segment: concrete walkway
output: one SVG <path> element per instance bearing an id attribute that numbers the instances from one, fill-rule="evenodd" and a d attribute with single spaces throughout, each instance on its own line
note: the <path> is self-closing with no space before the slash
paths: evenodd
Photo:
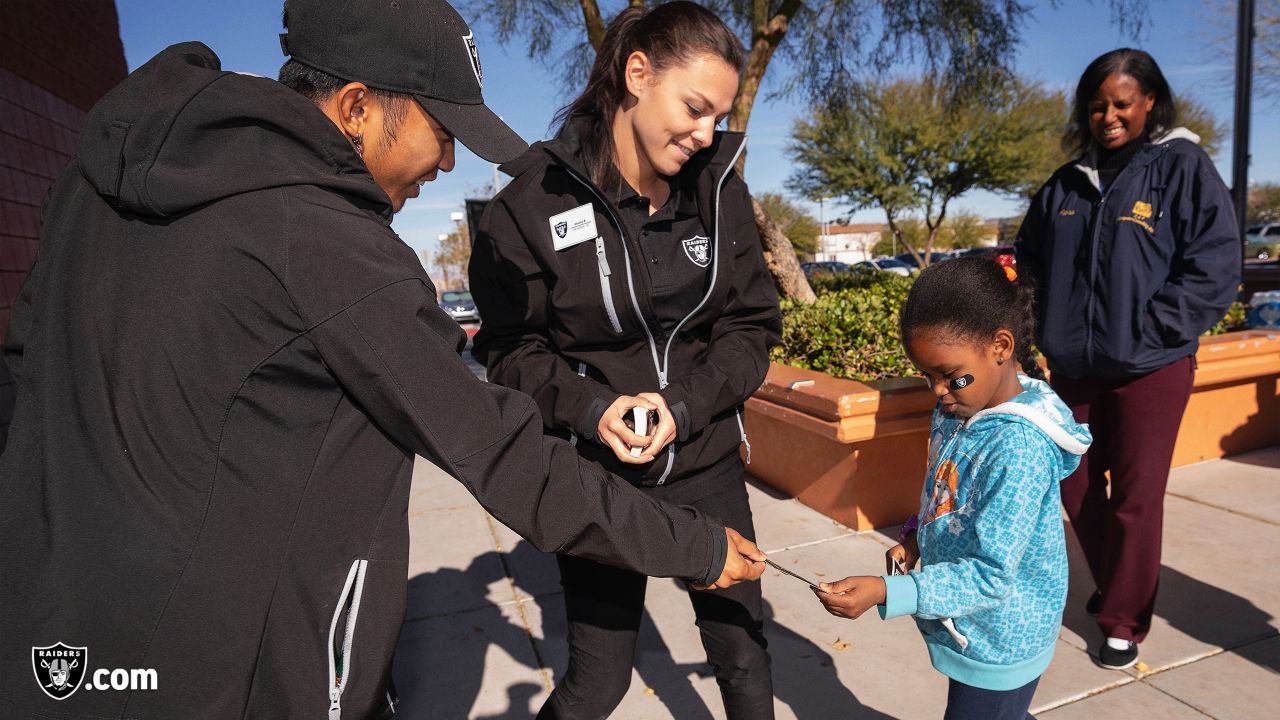
<path id="1" fill-rule="evenodd" d="M 1164 565 L 1154 627 L 1142 648 L 1140 667 L 1123 672 L 1102 670 L 1090 659 L 1101 639 L 1082 606 L 1093 588 L 1077 549 L 1073 547 L 1070 596 L 1056 656 L 1038 689 L 1032 711 L 1045 719 L 1160 718 L 1280 718 L 1280 447 L 1174 470 L 1166 503 Z M 393 668 L 405 718 L 532 718 L 566 663 L 565 622 L 555 563 L 487 515 L 458 483 L 419 457 L 409 511 L 412 537 L 407 616 Z M 777 718 L 942 718 L 947 681 L 930 667 L 923 644 L 909 618 L 883 622 L 871 612 L 854 622 L 828 616 L 803 584 L 770 570 L 762 580 L 770 621 L 767 630 L 775 671 Z M 650 581 L 646 621 L 630 690 L 613 718 L 724 718 L 717 687 L 708 671 L 685 591 L 672 580 Z M 896 531 L 857 533 L 758 484 L 750 488 L 760 545 L 776 561 L 825 579 L 879 572 Z"/>

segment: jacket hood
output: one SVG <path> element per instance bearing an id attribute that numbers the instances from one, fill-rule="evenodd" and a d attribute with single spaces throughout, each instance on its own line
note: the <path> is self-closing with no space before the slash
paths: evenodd
<path id="1" fill-rule="evenodd" d="M 271 79 L 221 71 L 219 58 L 204 44 L 192 42 L 170 46 L 133 73 L 95 105 L 87 117 L 77 153 L 78 168 L 97 192 L 118 208 L 143 216 L 165 218 L 240 193 L 294 185 L 325 186 L 390 221 L 391 203 L 342 134 L 310 100 Z"/>
<path id="2" fill-rule="evenodd" d="M 1199 135 L 1184 127 L 1178 127 L 1151 138 L 1146 145 L 1130 162 L 1132 163 L 1147 162 L 1155 155 L 1151 148 L 1161 147 L 1174 140 L 1186 140 L 1198 146 L 1201 139 Z M 1084 174 L 1095 188 L 1101 189 L 1100 177 L 1097 169 L 1098 165 L 1097 147 L 1091 147 L 1086 153 L 1070 164 L 1075 169 Z"/>
<path id="3" fill-rule="evenodd" d="M 1071 411 L 1046 382 L 1019 375 L 1023 391 L 1009 401 L 977 413 L 966 422 L 966 427 L 989 426 L 1004 423 L 1022 423 L 1035 427 L 1059 447 L 1062 452 L 1064 462 L 1074 467 L 1075 458 L 1085 454 L 1092 442 L 1092 436 L 1087 426 L 1076 422 Z"/>

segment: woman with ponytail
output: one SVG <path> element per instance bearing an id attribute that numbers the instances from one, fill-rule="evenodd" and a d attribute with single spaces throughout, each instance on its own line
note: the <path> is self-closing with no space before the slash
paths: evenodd
<path id="1" fill-rule="evenodd" d="M 938 399 L 931 426 L 929 462 L 918 514 L 905 524 L 901 543 L 887 552 L 885 577 L 856 576 L 821 586 L 817 597 L 832 615 L 853 619 L 877 604 L 882 618 L 914 615 L 935 668 L 950 679 L 945 720 L 1025 720 L 1040 677 L 1054 656 L 1067 590 L 1068 568 L 1058 483 L 1076 467 L 1092 441 L 1088 428 L 1075 422 L 1070 411 L 1047 384 L 1032 352 L 1034 291 L 990 258 L 970 257 L 941 262 L 924 270 L 912 287 L 900 316 L 902 344 Z"/>
<path id="2" fill-rule="evenodd" d="M 650 9 L 628 8 L 611 21 L 582 94 L 558 114 L 558 134 L 502 168 L 514 178 L 491 202 L 478 226 L 469 277 L 483 322 L 473 352 L 487 367 L 490 380 L 527 393 L 540 409 L 546 431 L 574 443 L 579 453 L 659 499 L 705 514 L 755 539 L 743 476 L 750 455 L 740 407 L 764 380 L 770 347 L 779 340 L 781 325 L 776 293 L 764 263 L 747 188 L 734 167 L 744 149 L 744 135 L 716 130 L 731 109 L 745 53 L 738 39 L 713 13 L 691 2 L 672 2 Z M 570 658 L 567 671 L 538 716 L 542 718 L 601 718 L 613 711 L 629 687 L 647 577 L 561 554 L 559 561 L 569 629 Z M 773 718 L 772 690 L 759 583 L 744 583 L 725 590 L 689 593 L 729 719 Z"/>

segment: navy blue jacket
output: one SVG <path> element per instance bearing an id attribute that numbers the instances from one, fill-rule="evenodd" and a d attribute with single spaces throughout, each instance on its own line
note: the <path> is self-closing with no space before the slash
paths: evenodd
<path id="1" fill-rule="evenodd" d="M 1141 148 L 1105 191 L 1100 186 L 1092 153 L 1061 167 L 1035 195 L 1016 240 L 1017 268 L 1033 277 L 1037 285 L 1038 344 L 1052 372 L 1075 378 L 1121 378 L 1143 375 L 1196 352 L 1200 335 L 1220 320 L 1237 295 L 1242 263 L 1239 233 L 1229 192 L 1195 135 L 1181 128 Z"/>

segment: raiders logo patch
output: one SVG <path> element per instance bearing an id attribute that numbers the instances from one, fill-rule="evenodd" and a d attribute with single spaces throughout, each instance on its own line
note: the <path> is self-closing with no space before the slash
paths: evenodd
<path id="1" fill-rule="evenodd" d="M 469 58 L 477 81 L 481 88 L 483 87 L 483 73 L 476 44 L 474 39 L 473 32 L 469 30 L 468 34 L 462 38 L 466 46 Z"/>
<path id="2" fill-rule="evenodd" d="M 689 260 L 700 267 L 707 267 L 711 261 L 711 248 L 710 241 L 708 237 L 696 235 L 682 242 L 684 251 Z"/>

